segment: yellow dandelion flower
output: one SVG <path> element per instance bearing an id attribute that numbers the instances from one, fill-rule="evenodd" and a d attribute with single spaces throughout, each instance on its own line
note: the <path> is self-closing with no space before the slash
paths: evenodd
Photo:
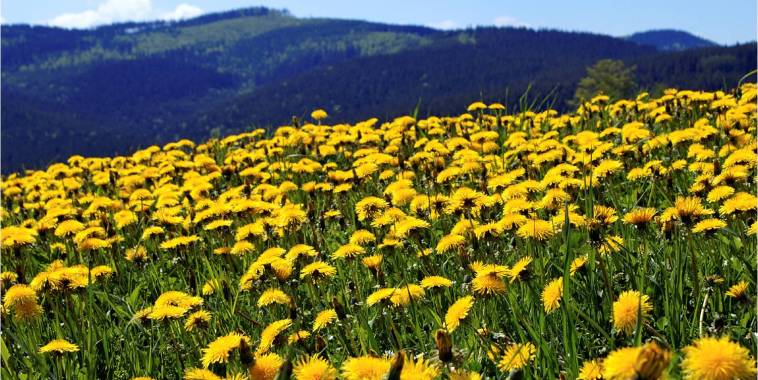
<path id="1" fill-rule="evenodd" d="M 449 307 L 446 313 L 445 318 L 445 325 L 450 332 L 454 331 L 460 324 L 462 320 L 466 318 L 470 310 L 473 306 L 474 302 L 474 298 L 471 296 L 466 296 L 459 299 Z"/>
<path id="2" fill-rule="evenodd" d="M 212 363 L 227 363 L 227 362 L 232 351 L 240 347 L 241 343 L 243 340 L 248 344 L 250 344 L 250 338 L 237 332 L 232 332 L 232 333 L 219 337 L 202 350 L 203 355 L 201 360 L 204 368 L 208 368 Z"/>
<path id="3" fill-rule="evenodd" d="M 315 318 L 313 324 L 312 330 L 315 332 L 326 327 L 327 326 L 337 319 L 337 312 L 333 309 L 328 309 L 318 313 Z"/>
<path id="4" fill-rule="evenodd" d="M 580 370 L 577 380 L 602 380 L 602 367 L 600 363 L 596 360 L 586 360 L 583 364 Z"/>
<path id="5" fill-rule="evenodd" d="M 649 301 L 649 297 L 640 293 L 639 291 L 625 291 L 620 294 L 618 298 L 613 304 L 613 325 L 617 330 L 622 331 L 628 335 L 637 327 L 638 319 L 640 318 L 644 321 L 653 308 Z"/>
<path id="6" fill-rule="evenodd" d="M 370 356 L 362 356 L 349 358 L 343 362 L 341 369 L 342 376 L 347 380 L 382 380 L 384 376 L 388 373 L 391 363 L 389 359 Z"/>
<path id="7" fill-rule="evenodd" d="M 684 378 L 689 379 L 716 380 L 739 379 L 752 379 L 756 377 L 756 360 L 749 355 L 749 350 L 734 342 L 730 341 L 728 337 L 717 338 L 705 337 L 696 340 L 693 344 L 682 349 L 684 356 L 681 366 Z"/>
<path id="8" fill-rule="evenodd" d="M 293 369 L 293 373 L 295 380 L 335 380 L 338 374 L 336 369 L 328 362 L 322 358 L 317 354 L 302 358 L 296 363 Z"/>
<path id="9" fill-rule="evenodd" d="M 41 353 L 57 353 L 59 354 L 64 353 L 79 352 L 79 347 L 75 344 L 74 344 L 62 339 L 55 339 L 40 348 L 39 351 Z"/>
<path id="10" fill-rule="evenodd" d="M 562 295 L 563 291 L 563 277 L 560 277 L 553 280 L 546 285 L 542 292 L 541 297 L 543 304 L 545 312 L 551 313 L 559 308 Z"/>
<path id="11" fill-rule="evenodd" d="M 420 283 L 421 287 L 425 289 L 429 289 L 437 287 L 448 287 L 452 286 L 453 282 L 445 277 L 439 276 L 425 276 Z"/>
<path id="12" fill-rule="evenodd" d="M 504 372 L 508 372 L 524 368 L 525 366 L 535 358 L 536 348 L 532 343 L 519 344 L 515 343 L 507 347 L 503 355 L 498 362 L 498 368 Z"/>
<path id="13" fill-rule="evenodd" d="M 261 380 L 274 380 L 280 368 L 284 364 L 284 360 L 278 355 L 274 353 L 269 353 L 262 355 L 256 356 L 254 362 L 253 366 L 249 368 L 250 379 Z"/>

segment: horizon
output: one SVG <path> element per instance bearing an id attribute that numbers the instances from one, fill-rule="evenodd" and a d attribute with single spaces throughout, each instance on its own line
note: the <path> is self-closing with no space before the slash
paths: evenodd
<path id="1" fill-rule="evenodd" d="M 488 19 L 482 19 L 480 14 L 473 18 L 465 11 L 477 7 L 463 7 L 447 3 L 435 11 L 436 15 L 411 18 L 403 16 L 388 17 L 373 4 L 358 10 L 340 6 L 344 1 L 327 2 L 328 6 L 313 7 L 307 2 L 299 0 L 281 0 L 254 2 L 239 0 L 212 1 L 206 0 L 191 0 L 192 4 L 168 0 L 76 0 L 85 7 L 71 7 L 74 1 L 66 2 L 35 1 L 35 3 L 48 3 L 49 7 L 44 8 L 47 13 L 39 16 L 39 8 L 31 9 L 25 4 L 3 2 L 0 21 L 4 25 L 26 25 L 60 27 L 67 29 L 90 29 L 108 25 L 132 22 L 177 21 L 194 18 L 199 16 L 248 8 L 259 7 L 286 11 L 298 18 L 320 18 L 354 20 L 399 25 L 423 26 L 441 30 L 460 30 L 478 27 L 523 27 L 535 30 L 552 30 L 600 34 L 615 37 L 623 37 L 640 32 L 663 30 L 678 30 L 727 46 L 756 41 L 755 3 L 747 4 L 741 1 L 734 1 L 750 11 L 728 15 L 713 13 L 713 9 L 726 9 L 730 7 L 714 7 L 703 2 L 687 2 L 689 7 L 681 10 L 694 14 L 707 14 L 711 16 L 710 23 L 689 24 L 693 18 L 685 14 L 659 21 L 668 12 L 660 7 L 654 10 L 660 14 L 658 18 L 642 17 L 636 14 L 624 14 L 623 18 L 639 22 L 618 24 L 609 17 L 579 20 L 582 26 L 565 21 L 573 15 L 592 12 L 599 16 L 608 16 L 601 7 L 594 7 L 590 12 L 583 8 L 596 1 L 589 1 L 579 5 L 572 3 L 568 10 L 559 11 L 554 8 L 548 9 L 557 15 L 546 12 L 534 14 L 534 4 L 521 4 L 509 13 L 495 9 Z M 410 0 L 402 3 L 409 12 L 399 12 L 414 14 L 419 2 Z M 644 4 L 653 4 L 651 0 L 635 2 L 642 5 L 630 11 L 646 13 Z M 668 9 L 675 8 L 678 1 L 666 2 Z M 480 0 L 475 3 L 490 3 L 484 0 Z M 453 10 L 457 18 L 449 16 Z"/>

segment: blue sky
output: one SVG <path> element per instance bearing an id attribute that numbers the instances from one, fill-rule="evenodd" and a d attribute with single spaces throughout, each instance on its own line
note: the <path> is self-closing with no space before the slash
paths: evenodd
<path id="1" fill-rule="evenodd" d="M 199 14 L 257 5 L 288 9 L 297 17 L 327 17 L 359 19 L 389 23 L 425 25 L 441 28 L 459 28 L 477 25 L 521 26 L 593 32 L 621 36 L 637 31 L 665 28 L 682 29 L 723 44 L 752 41 L 756 39 L 756 0 L 689 1 L 675 0 L 553 0 L 549 1 L 473 0 L 462 1 L 430 0 L 426 1 L 414 0 L 357 1 L 341 0 L 282 0 L 260 1 L 236 0 L 4 0 L 2 4 L 1 20 L 5 23 L 25 23 L 55 25 L 67 27 L 85 27 L 117 21 L 136 20 L 175 19 L 191 17 Z"/>

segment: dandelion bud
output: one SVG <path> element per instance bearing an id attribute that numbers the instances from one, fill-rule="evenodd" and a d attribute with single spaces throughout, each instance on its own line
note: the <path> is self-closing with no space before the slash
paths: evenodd
<path id="1" fill-rule="evenodd" d="M 332 305 L 339 319 L 339 320 L 343 320 L 346 316 L 344 308 L 340 302 L 338 301 L 336 297 L 332 297 Z"/>
<path id="2" fill-rule="evenodd" d="M 641 379 L 653 380 L 661 378 L 665 369 L 668 367 L 671 357 L 671 353 L 668 351 L 662 348 L 655 342 L 651 342 L 644 345 L 638 355 L 635 365 L 636 378 Z"/>
<path id="3" fill-rule="evenodd" d="M 292 361 L 288 358 L 282 365 L 276 375 L 275 380 L 290 380 L 293 369 Z"/>
<path id="4" fill-rule="evenodd" d="M 453 358 L 452 347 L 452 343 L 451 336 L 444 330 L 440 329 L 436 331 L 435 342 L 437 347 L 439 359 L 444 363 L 450 362 Z"/>
<path id="5" fill-rule="evenodd" d="M 394 357 L 387 376 L 387 380 L 399 380 L 403 368 L 404 362 L 404 354 L 401 350 Z"/>
<path id="6" fill-rule="evenodd" d="M 321 335 L 317 335 L 315 339 L 315 348 L 314 346 L 315 352 L 320 352 L 325 349 L 326 345 L 326 343 L 322 336 Z"/>
<path id="7" fill-rule="evenodd" d="M 255 363 L 255 359 L 252 353 L 251 348 L 248 344 L 245 339 L 240 339 L 240 358 L 241 362 L 245 368 L 251 368 Z"/>

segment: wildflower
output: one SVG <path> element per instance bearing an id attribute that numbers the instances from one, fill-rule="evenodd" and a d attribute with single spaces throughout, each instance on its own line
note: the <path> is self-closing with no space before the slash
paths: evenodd
<path id="1" fill-rule="evenodd" d="M 241 343 L 243 340 L 248 344 L 250 344 L 250 338 L 237 332 L 234 332 L 218 338 L 212 342 L 203 350 L 202 363 L 204 368 L 208 368 L 212 363 L 225 363 L 227 362 L 232 351 L 240 347 Z"/>
<path id="2" fill-rule="evenodd" d="M 507 272 L 507 274 L 510 279 L 510 284 L 518 280 L 523 280 L 528 279 L 530 275 L 528 269 L 528 265 L 532 262 L 532 258 L 529 256 L 525 256 L 517 261 Z"/>
<path id="3" fill-rule="evenodd" d="M 425 289 L 429 289 L 437 287 L 448 287 L 452 286 L 453 282 L 445 277 L 439 276 L 425 276 L 420 283 L 421 287 Z"/>
<path id="4" fill-rule="evenodd" d="M 313 331 L 315 332 L 325 327 L 337 319 L 337 312 L 333 309 L 328 309 L 318 313 L 314 320 L 313 325 Z"/>
<path id="5" fill-rule="evenodd" d="M 384 288 L 376 291 L 369 295 L 366 300 L 366 304 L 369 306 L 372 306 L 384 300 L 388 300 L 396 291 L 396 288 Z"/>
<path id="6" fill-rule="evenodd" d="M 756 361 L 750 355 L 747 349 L 725 337 L 720 338 L 704 337 L 697 340 L 692 344 L 682 349 L 684 356 L 681 366 L 684 378 L 689 379 L 716 380 L 739 379 L 751 379 L 756 377 Z"/>
<path id="7" fill-rule="evenodd" d="M 282 291 L 278 289 L 267 289 L 259 298 L 256 305 L 260 308 L 276 303 L 276 304 L 287 305 L 291 303 L 291 298 L 287 294 Z"/>
<path id="8" fill-rule="evenodd" d="M 274 353 L 268 353 L 257 357 L 256 355 L 253 366 L 249 368 L 250 379 L 263 380 L 274 380 L 280 368 L 284 364 L 284 360 L 278 355 Z"/>
<path id="9" fill-rule="evenodd" d="M 338 374 L 336 369 L 331 366 L 328 362 L 316 354 L 311 356 L 300 359 L 294 367 L 293 372 L 295 380 L 335 380 Z"/>
<path id="10" fill-rule="evenodd" d="M 649 297 L 637 291 L 625 291 L 619 295 L 618 299 L 613 304 L 613 324 L 615 329 L 625 332 L 628 336 L 637 327 L 638 319 L 644 320 L 652 310 L 652 306 L 649 301 Z"/>
<path id="11" fill-rule="evenodd" d="M 185 370 L 184 375 L 184 380 L 224 380 L 215 374 L 211 371 L 206 369 L 192 368 Z"/>
<path id="12" fill-rule="evenodd" d="M 758 208 L 758 197 L 748 193 L 742 192 L 738 192 L 730 198 L 724 201 L 722 205 L 719 209 L 719 212 L 724 215 L 730 215 L 739 211 L 751 211 L 755 212 L 756 208 Z"/>
<path id="13" fill-rule="evenodd" d="M 472 282 L 472 289 L 474 293 L 481 295 L 491 295 L 502 294 L 506 292 L 506 285 L 497 271 L 484 271 L 482 272 L 477 272 L 475 277 Z"/>
<path id="14" fill-rule="evenodd" d="M 726 297 L 727 296 L 736 300 L 747 300 L 748 291 L 748 283 L 744 281 L 741 281 L 736 284 L 730 287 L 726 293 Z"/>
<path id="15" fill-rule="evenodd" d="M 588 259 L 587 256 L 582 256 L 575 258 L 572 262 L 570 266 L 570 275 L 573 276 L 578 272 L 582 271 Z"/>
<path id="16" fill-rule="evenodd" d="M 424 288 L 418 285 L 412 284 L 408 284 L 403 286 L 396 288 L 394 293 L 390 297 L 390 302 L 395 306 L 405 306 L 409 304 L 412 300 L 416 300 L 422 298 L 425 294 Z"/>
<path id="17" fill-rule="evenodd" d="M 5 292 L 3 299 L 3 308 L 8 311 L 12 310 L 15 314 L 15 317 L 22 321 L 26 321 L 38 316 L 42 313 L 42 307 L 37 304 L 37 296 L 35 291 L 30 286 L 23 284 L 15 284 Z"/>
<path id="18" fill-rule="evenodd" d="M 209 323 L 211 318 L 211 314 L 204 310 L 198 310 L 187 317 L 184 327 L 186 331 L 192 331 L 197 328 L 207 327 Z"/>
<path id="19" fill-rule="evenodd" d="M 710 215 L 714 212 L 702 206 L 700 198 L 696 197 L 681 197 L 681 196 L 676 199 L 674 207 L 676 211 L 676 215 L 685 223 L 688 224 L 695 218 L 706 215 Z"/>
<path id="20" fill-rule="evenodd" d="M 314 279 L 314 281 L 320 278 L 330 277 L 336 274 L 336 269 L 329 265 L 320 261 L 316 261 L 302 268 L 300 274 L 300 278 L 303 279 L 309 276 Z"/>
<path id="21" fill-rule="evenodd" d="M 415 360 L 411 358 L 404 361 L 400 378 L 402 380 L 433 380 L 438 376 L 440 371 L 438 366 L 426 360 L 422 356 Z"/>
<path id="22" fill-rule="evenodd" d="M 258 346 L 256 350 L 256 354 L 262 354 L 266 352 L 271 348 L 275 341 L 278 336 L 292 325 L 292 319 L 283 319 L 281 320 L 275 321 L 265 327 L 261 333 L 260 340 Z"/>
<path id="23" fill-rule="evenodd" d="M 445 253 L 451 250 L 456 249 L 462 248 L 466 241 L 466 240 L 463 236 L 455 234 L 450 234 L 442 237 L 438 243 L 436 247 L 436 251 L 440 253 Z"/>
<path id="24" fill-rule="evenodd" d="M 580 370 L 577 380 L 598 380 L 602 379 L 602 367 L 600 363 L 596 360 L 589 360 L 584 362 Z"/>
<path id="25" fill-rule="evenodd" d="M 726 227 L 727 223 L 719 219 L 715 218 L 711 218 L 700 221 L 692 228 L 692 233 L 704 233 L 702 232 L 708 233 L 713 232 Z"/>
<path id="26" fill-rule="evenodd" d="M 633 225 L 638 227 L 642 227 L 651 221 L 656 213 L 656 208 L 638 208 L 631 211 L 624 216 L 623 220 L 625 223 Z"/>
<path id="27" fill-rule="evenodd" d="M 75 344 L 74 344 L 62 339 L 55 339 L 40 348 L 39 351 L 41 353 L 55 353 L 59 354 L 63 353 L 78 352 L 80 348 Z"/>
<path id="28" fill-rule="evenodd" d="M 391 364 L 389 359 L 370 356 L 357 357 L 349 358 L 342 363 L 341 374 L 347 380 L 381 380 L 389 370 Z"/>
<path id="29" fill-rule="evenodd" d="M 553 280 L 546 285 L 542 292 L 541 298 L 542 300 L 545 312 L 550 313 L 556 310 L 560 305 L 560 301 L 562 296 L 563 290 L 563 277 L 560 277 Z"/>
<path id="30" fill-rule="evenodd" d="M 536 348 L 532 343 L 519 344 L 515 343 L 507 347 L 503 355 L 498 362 L 498 366 L 503 372 L 507 372 L 524 368 L 525 366 L 535 358 Z"/>
<path id="31" fill-rule="evenodd" d="M 367 197 L 356 203 L 355 207 L 357 216 L 359 221 L 364 221 L 368 219 L 372 219 L 376 216 L 383 210 L 389 206 L 386 201 L 380 198 L 374 197 Z"/>
<path id="32" fill-rule="evenodd" d="M 618 349 L 610 353 L 603 362 L 602 368 L 603 366 L 602 378 L 610 380 L 633 380 L 637 378 L 636 375 L 637 375 L 635 367 L 636 361 L 642 348 L 640 347 L 628 347 Z"/>
<path id="33" fill-rule="evenodd" d="M 539 219 L 531 219 L 517 229 L 517 234 L 519 237 L 527 239 L 527 238 L 539 241 L 543 241 L 551 238 L 557 231 L 553 227 L 551 222 Z"/>
<path id="34" fill-rule="evenodd" d="M 454 331 L 460 324 L 462 320 L 466 318 L 470 310 L 473 306 L 474 300 L 472 296 L 466 296 L 459 299 L 449 307 L 445 316 L 445 324 L 447 328 L 450 332 Z"/>
<path id="35" fill-rule="evenodd" d="M 339 259 L 352 258 L 359 255 L 365 253 L 365 249 L 359 245 L 353 244 L 346 244 L 341 246 L 331 255 L 332 259 Z"/>

